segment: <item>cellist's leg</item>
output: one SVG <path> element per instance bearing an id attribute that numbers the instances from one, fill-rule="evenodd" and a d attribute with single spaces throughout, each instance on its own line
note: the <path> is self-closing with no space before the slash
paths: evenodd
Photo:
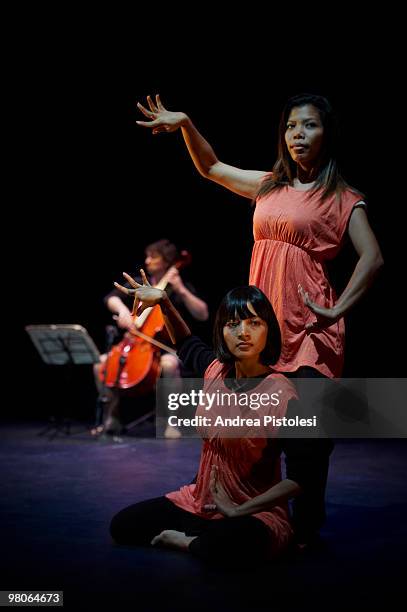
<path id="1" fill-rule="evenodd" d="M 96 406 L 95 425 L 90 431 L 91 435 L 98 436 L 103 432 L 104 428 L 102 424 L 104 419 L 104 408 L 106 400 L 107 400 L 104 386 L 100 376 L 101 369 L 103 365 L 107 359 L 107 354 L 101 354 L 99 362 L 93 364 L 93 372 L 95 385 L 98 395 Z"/>
<path id="2" fill-rule="evenodd" d="M 93 371 L 95 383 L 96 388 L 99 394 L 102 392 L 103 388 L 103 384 L 101 380 L 100 379 L 100 372 L 102 365 L 106 362 L 107 356 L 107 354 L 101 354 L 100 357 L 100 361 L 96 363 L 93 364 Z"/>
<path id="3" fill-rule="evenodd" d="M 169 378 L 173 379 L 173 386 L 172 390 L 175 392 L 182 392 L 182 381 L 180 369 L 180 361 L 176 356 L 169 353 L 164 353 L 161 357 L 160 361 L 161 371 L 161 376 L 165 378 Z M 178 438 L 182 435 L 179 429 L 173 426 L 167 425 L 164 434 L 165 438 Z"/>
<path id="4" fill-rule="evenodd" d="M 121 428 L 120 412 L 119 408 L 120 402 L 120 390 L 113 388 L 109 388 L 105 390 L 107 398 L 106 399 L 103 422 L 105 432 L 119 433 Z"/>

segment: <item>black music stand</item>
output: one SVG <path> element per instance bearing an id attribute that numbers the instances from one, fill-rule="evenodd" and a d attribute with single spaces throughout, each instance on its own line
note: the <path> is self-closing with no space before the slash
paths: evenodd
<path id="1" fill-rule="evenodd" d="M 72 376 L 73 365 L 91 365 L 100 361 L 100 355 L 96 346 L 84 327 L 77 324 L 48 324 L 46 325 L 29 325 L 25 328 L 44 363 L 48 365 L 59 366 L 66 366 L 66 378 L 68 385 Z M 65 417 L 61 421 L 56 417 L 50 417 L 50 423 L 39 435 L 43 435 L 54 430 L 50 437 L 52 440 L 60 430 L 67 435 L 71 434 L 70 429 L 71 420 Z"/>

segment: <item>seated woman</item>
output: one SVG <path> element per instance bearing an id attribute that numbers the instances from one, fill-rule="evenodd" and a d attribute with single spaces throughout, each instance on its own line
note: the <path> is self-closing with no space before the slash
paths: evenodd
<path id="1" fill-rule="evenodd" d="M 324 519 L 324 490 L 330 447 L 321 440 L 295 440 L 258 437 L 252 438 L 222 438 L 220 433 L 210 429 L 204 439 L 196 482 L 164 496 L 140 502 L 122 510 L 111 521 L 111 535 L 118 544 L 146 545 L 150 544 L 178 548 L 211 562 L 222 563 L 252 564 L 273 558 L 290 546 L 296 529 L 301 541 L 317 531 Z M 143 286 L 124 274 L 134 290 L 115 285 L 126 294 L 136 296 L 135 312 L 160 303 L 168 332 L 177 349 L 181 361 L 198 376 L 204 376 L 205 386 L 216 380 L 233 391 L 250 392 L 266 381 L 284 388 L 282 412 L 286 413 L 288 403 L 295 405 L 296 390 L 284 376 L 275 372 L 270 365 L 278 360 L 281 346 L 280 331 L 272 306 L 262 291 L 252 285 L 231 290 L 224 298 L 217 312 L 214 328 L 214 352 L 198 338 L 193 336 L 164 291 L 151 287 L 142 270 Z M 295 497 L 309 496 L 313 501 L 314 512 L 310 513 L 308 502 L 305 526 L 297 517 L 293 525 L 288 512 L 288 499 Z M 281 481 L 280 456 L 285 451 L 287 477 Z"/>

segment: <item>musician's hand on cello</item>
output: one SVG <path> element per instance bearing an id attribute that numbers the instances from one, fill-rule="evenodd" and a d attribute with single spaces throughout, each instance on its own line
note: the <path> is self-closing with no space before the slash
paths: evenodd
<path id="1" fill-rule="evenodd" d="M 119 328 L 128 330 L 129 329 L 130 329 L 133 324 L 133 319 L 130 312 L 127 308 L 123 308 L 123 310 L 118 312 L 117 314 L 113 315 L 113 318 L 116 322 Z"/>
<path id="2" fill-rule="evenodd" d="M 134 307 L 133 305 L 132 316 L 140 315 L 145 309 L 160 303 L 165 295 L 165 291 L 159 289 L 151 286 L 146 277 L 144 270 L 140 269 L 140 273 L 142 278 L 143 286 L 136 281 L 127 273 L 123 272 L 123 275 L 132 287 L 132 289 L 123 286 L 116 282 L 113 284 L 117 289 L 129 296 L 135 296 Z"/>
<path id="3" fill-rule="evenodd" d="M 174 265 L 166 272 L 166 278 L 169 284 L 170 283 L 172 287 L 175 292 L 181 294 L 185 290 L 185 286 L 179 273 L 178 269 Z"/>

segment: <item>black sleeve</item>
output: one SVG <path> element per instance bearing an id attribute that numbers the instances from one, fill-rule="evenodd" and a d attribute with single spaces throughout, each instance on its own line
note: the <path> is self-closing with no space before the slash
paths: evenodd
<path id="1" fill-rule="evenodd" d="M 281 440 L 282 449 L 285 455 L 286 477 L 296 482 L 304 491 L 309 490 L 315 490 L 324 486 L 328 469 L 329 457 L 333 449 L 334 445 L 331 439 L 326 438 L 287 438 Z M 298 400 L 290 400 L 287 415 L 292 409 L 295 414 L 295 405 Z"/>
<path id="2" fill-rule="evenodd" d="M 198 377 L 203 377 L 204 373 L 207 368 L 216 358 L 214 351 L 198 337 L 193 335 L 189 336 L 177 345 L 177 354 L 186 369 L 193 372 Z"/>
<path id="3" fill-rule="evenodd" d="M 198 297 L 198 294 L 196 289 L 193 284 L 188 281 L 184 281 L 183 279 L 184 286 L 194 295 Z"/>

